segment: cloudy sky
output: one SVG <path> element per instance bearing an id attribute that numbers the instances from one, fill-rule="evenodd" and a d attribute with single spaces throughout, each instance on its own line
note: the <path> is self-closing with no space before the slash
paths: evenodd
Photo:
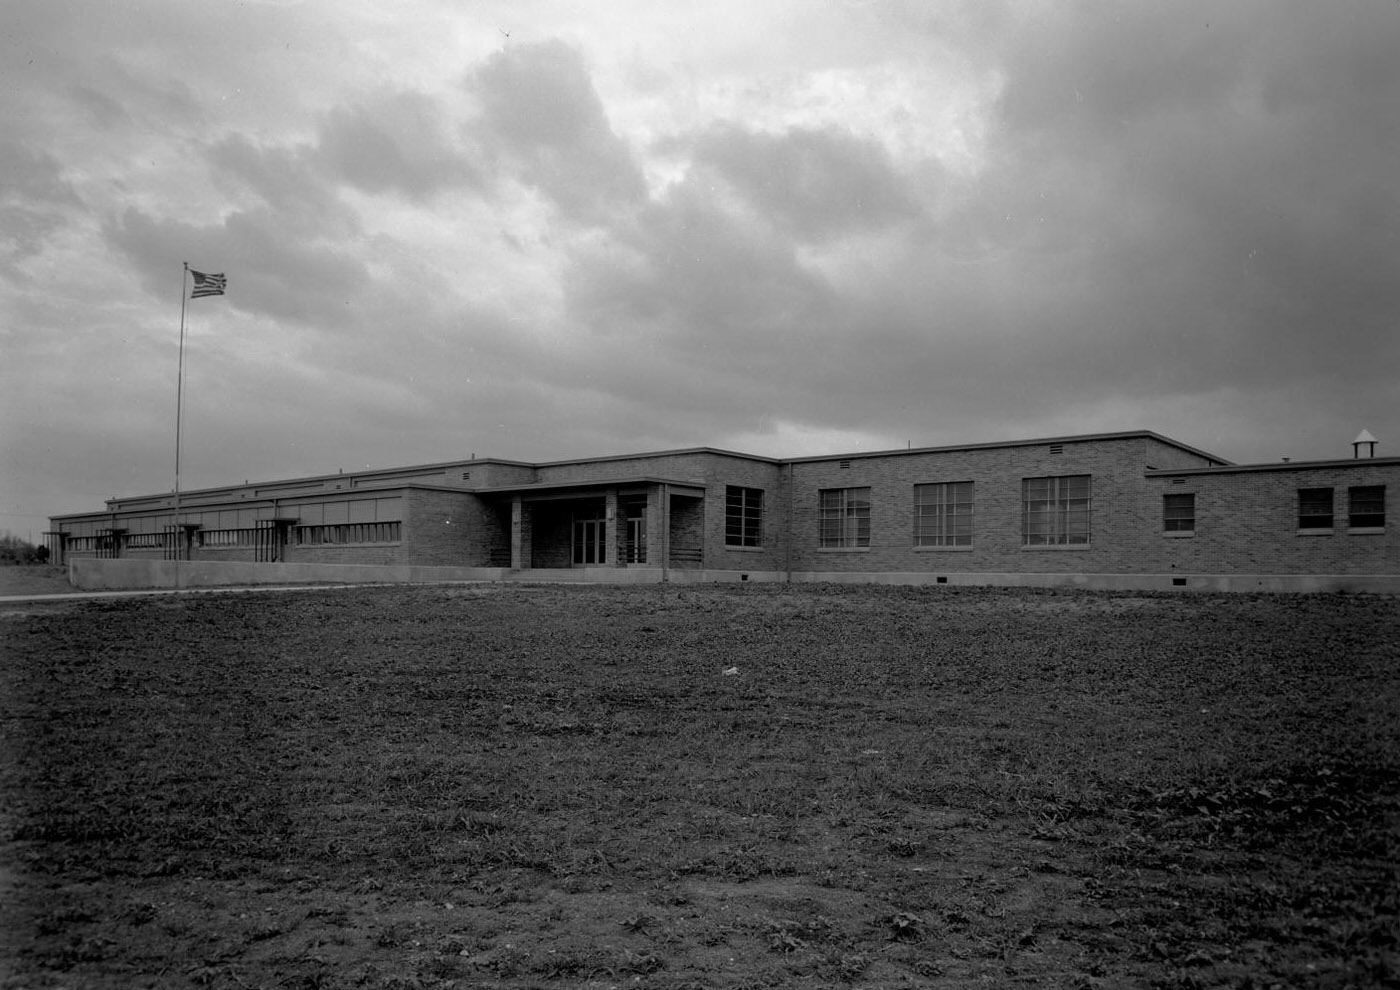
<path id="1" fill-rule="evenodd" d="M 478 456 L 541 460 L 701 445 L 788 456 L 1148 428 L 1239 462 L 1344 457 L 1363 426 L 1400 453 L 1400 3 L 1396 0 L 1148 2 L 873 0 L 558 0 L 8 0 L 0 34 L 0 529 L 38 535 L 48 514 L 99 509 L 105 497 L 172 489 L 183 266 L 228 274 L 227 296 L 188 301 L 181 488 Z"/>

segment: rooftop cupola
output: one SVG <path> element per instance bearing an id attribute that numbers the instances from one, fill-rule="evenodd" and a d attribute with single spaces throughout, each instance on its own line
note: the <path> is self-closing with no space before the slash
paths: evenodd
<path id="1" fill-rule="evenodd" d="M 1375 455 L 1375 448 L 1378 441 L 1367 430 L 1363 429 L 1352 443 L 1355 460 L 1363 457 L 1362 448 L 1366 448 L 1364 456 L 1372 459 Z"/>

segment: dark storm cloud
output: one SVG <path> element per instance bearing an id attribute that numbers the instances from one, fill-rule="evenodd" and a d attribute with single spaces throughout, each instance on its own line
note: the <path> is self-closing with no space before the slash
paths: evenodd
<path id="1" fill-rule="evenodd" d="M 803 241 L 822 240 L 862 230 L 878 229 L 916 215 L 920 209 L 903 176 L 897 173 L 884 149 L 872 140 L 861 140 L 846 132 L 802 127 L 775 134 L 753 132 L 731 122 L 712 126 L 694 142 L 694 162 L 712 169 L 736 188 L 756 213 Z"/>
<path id="2" fill-rule="evenodd" d="M 141 271 L 148 291 L 157 296 L 170 294 L 171 258 L 183 258 L 195 268 L 215 268 L 234 273 L 230 290 L 224 301 L 243 310 L 276 318 L 312 322 L 328 319 L 332 313 L 341 313 L 341 325 L 361 322 L 361 311 L 356 304 L 361 303 L 370 284 L 364 264 L 349 251 L 328 241 L 286 239 L 281 217 L 266 208 L 235 212 L 217 225 L 200 226 L 172 220 L 156 220 L 133 207 L 105 227 L 105 236 Z"/>
<path id="3" fill-rule="evenodd" d="M 1400 198 L 1386 162 L 1400 166 L 1394 108 L 1400 105 L 1400 61 L 1393 56 L 1400 33 L 1400 6 L 1364 2 L 1323 6 L 1288 4 L 1286 21 L 1274 5 L 1153 5 L 1073 8 L 1076 16 L 1032 24 L 1008 55 L 998 167 L 986 181 L 970 228 L 986 231 L 997 212 L 1028 220 L 1038 211 L 1025 192 L 1040 186 L 1051 246 L 1068 251 L 1081 240 L 1080 270 L 1094 293 L 1071 307 L 1104 330 L 1095 362 L 1113 381 L 1165 389 L 1302 382 L 1317 376 L 1388 377 L 1398 353 L 1395 317 L 1400 305 Z M 1037 265 L 1026 264 L 1027 279 L 1038 281 Z"/>
<path id="4" fill-rule="evenodd" d="M 448 187 L 479 184 L 480 178 L 476 169 L 450 141 L 441 108 L 434 100 L 418 92 L 385 93 L 358 105 L 337 107 L 328 113 L 318 136 L 318 153 L 330 173 L 368 193 L 396 192 L 415 200 L 424 200 Z"/>
<path id="5" fill-rule="evenodd" d="M 580 52 L 559 40 L 514 46 L 495 54 L 468 79 L 468 90 L 480 100 L 481 117 L 465 127 L 468 139 L 480 145 L 486 154 L 498 157 L 505 172 L 548 195 L 567 216 L 585 222 L 606 221 L 617 208 L 635 205 L 645 196 L 645 183 L 632 151 L 612 130 Z"/>
<path id="6" fill-rule="evenodd" d="M 354 213 L 337 194 L 337 189 L 318 168 L 314 151 L 306 147 L 258 146 L 242 134 L 232 134 L 218 141 L 207 150 L 207 159 L 216 176 L 232 182 L 239 191 L 246 190 L 254 194 L 299 237 L 358 234 L 359 223 Z"/>
<path id="7" fill-rule="evenodd" d="M 72 210 L 82 205 L 72 185 L 61 177 L 61 164 L 54 156 L 12 139 L 0 139 L 0 256 L 11 262 L 0 269 L 0 277 L 23 279 L 20 272 L 11 265 L 40 252 L 49 236 L 63 225 Z"/>

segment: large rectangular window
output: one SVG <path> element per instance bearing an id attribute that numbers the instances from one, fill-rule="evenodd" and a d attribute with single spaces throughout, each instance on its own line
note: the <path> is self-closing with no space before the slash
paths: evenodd
<path id="1" fill-rule="evenodd" d="M 1298 493 L 1298 530 L 1318 529 L 1331 529 L 1333 525 L 1333 488 L 1299 488 Z"/>
<path id="2" fill-rule="evenodd" d="M 728 546 L 761 547 L 762 526 L 763 489 L 735 486 L 726 486 L 726 521 L 725 541 Z"/>
<path id="3" fill-rule="evenodd" d="M 368 543 L 399 542 L 401 538 L 401 524 L 397 521 L 376 523 L 296 526 L 296 540 L 299 545 L 334 545 Z"/>
<path id="4" fill-rule="evenodd" d="M 819 491 L 820 548 L 845 548 L 866 547 L 870 546 L 870 487 L 828 489 Z"/>
<path id="5" fill-rule="evenodd" d="M 971 546 L 973 539 L 974 482 L 955 482 L 914 485 L 914 545 L 934 547 Z"/>
<path id="6" fill-rule="evenodd" d="M 1383 528 L 1385 524 L 1385 485 L 1375 485 L 1373 486 L 1353 486 L 1348 489 L 1349 505 L 1348 524 L 1350 528 Z"/>
<path id="7" fill-rule="evenodd" d="M 1091 532 L 1091 475 L 1075 475 L 1023 479 L 1023 544 L 1030 546 L 1089 545 Z"/>
<path id="8" fill-rule="evenodd" d="M 1163 529 L 1167 532 L 1193 532 L 1195 528 L 1195 493 L 1165 494 L 1163 501 Z"/>
<path id="9" fill-rule="evenodd" d="M 237 529 L 217 529 L 201 530 L 197 535 L 198 544 L 202 547 L 249 547 L 254 546 L 256 538 L 256 530 L 251 528 L 239 528 Z"/>

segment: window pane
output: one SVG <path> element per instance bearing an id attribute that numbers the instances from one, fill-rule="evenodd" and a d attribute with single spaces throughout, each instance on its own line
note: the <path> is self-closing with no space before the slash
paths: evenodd
<path id="1" fill-rule="evenodd" d="M 1298 500 L 1299 510 L 1298 529 L 1320 528 L 1331 528 L 1333 524 L 1333 490 L 1329 488 L 1298 489 Z"/>
<path id="2" fill-rule="evenodd" d="M 1385 526 L 1385 485 L 1377 486 L 1354 486 L 1349 489 L 1349 512 L 1348 525 L 1354 528 L 1377 528 Z"/>
<path id="3" fill-rule="evenodd" d="M 1027 545 L 1043 545 L 1086 544 L 1090 543 L 1091 495 L 1091 475 L 1077 475 L 1059 477 L 1023 479 L 1023 543 Z"/>

